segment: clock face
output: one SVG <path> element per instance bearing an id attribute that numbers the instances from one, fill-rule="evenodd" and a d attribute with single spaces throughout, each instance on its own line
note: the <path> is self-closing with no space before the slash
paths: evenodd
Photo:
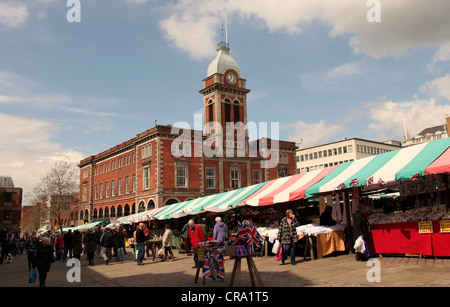
<path id="1" fill-rule="evenodd" d="M 226 77 L 227 81 L 232 84 L 236 83 L 237 79 L 236 81 L 236 76 L 232 73 L 228 73 Z"/>

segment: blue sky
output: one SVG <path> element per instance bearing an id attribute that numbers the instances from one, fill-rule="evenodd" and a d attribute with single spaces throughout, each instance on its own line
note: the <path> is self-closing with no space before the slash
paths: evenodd
<path id="1" fill-rule="evenodd" d="M 257 0 L 81 0 L 81 22 L 68 23 L 66 16 L 69 9 L 66 0 L 0 0 L 0 175 L 12 176 L 15 183 L 28 193 L 55 160 L 63 158 L 75 162 L 121 143 L 158 124 L 172 124 L 183 121 L 193 125 L 194 114 L 202 109 L 202 98 L 199 92 L 209 64 L 216 55 L 215 46 L 220 37 L 225 9 L 228 13 L 228 29 L 231 54 L 238 63 L 251 91 L 248 97 L 248 120 L 255 122 L 280 122 L 280 139 L 301 142 L 304 147 L 345 138 L 357 137 L 383 141 L 391 139 L 403 140 L 403 117 L 409 134 L 414 135 L 424 128 L 445 123 L 445 116 L 450 113 L 450 22 L 447 16 L 450 6 L 447 0 L 434 0 L 432 4 L 419 0 L 380 1 L 380 22 L 368 23 L 366 15 L 371 8 L 365 0 L 318 1 L 298 0 L 273 1 Z"/>

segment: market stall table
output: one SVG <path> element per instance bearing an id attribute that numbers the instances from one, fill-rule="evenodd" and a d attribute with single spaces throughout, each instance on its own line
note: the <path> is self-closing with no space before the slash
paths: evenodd
<path id="1" fill-rule="evenodd" d="M 162 238 L 153 238 L 155 239 L 151 239 L 146 242 L 148 247 L 152 252 L 153 256 L 153 261 L 157 260 L 159 249 L 161 249 L 162 245 Z"/>
<path id="2" fill-rule="evenodd" d="M 417 254 L 427 256 L 442 257 L 446 257 L 450 256 L 450 233 L 441 232 L 440 221 L 436 220 L 432 221 L 433 233 L 419 233 L 419 222 L 411 222 L 380 224 L 374 224 L 370 226 L 373 250 L 375 253 L 384 254 Z"/>

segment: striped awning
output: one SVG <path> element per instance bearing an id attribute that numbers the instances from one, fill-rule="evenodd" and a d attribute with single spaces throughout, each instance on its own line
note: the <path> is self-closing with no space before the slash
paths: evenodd
<path id="1" fill-rule="evenodd" d="M 291 201 L 293 201 L 305 198 L 305 191 L 314 184 L 316 183 L 332 172 L 338 166 L 333 166 L 322 169 L 281 178 L 269 181 L 263 187 L 243 201 L 244 205 L 257 206 L 264 206 Z"/>
<path id="2" fill-rule="evenodd" d="M 223 212 L 239 206 L 243 206 L 242 201 L 262 187 L 265 183 L 262 183 L 250 186 L 227 192 L 206 196 L 192 200 L 177 203 L 167 206 L 155 215 L 155 218 L 162 220 L 172 218 L 178 218 L 189 215 L 194 215 L 206 212 Z"/>
<path id="3" fill-rule="evenodd" d="M 450 138 L 446 138 L 424 143 L 369 157 L 341 164 L 333 171 L 321 181 L 310 188 L 306 190 L 306 198 L 311 197 L 317 194 L 334 191 L 336 190 L 373 184 L 384 184 L 401 180 L 411 180 L 412 177 L 418 175 L 422 176 L 425 175 L 425 170 L 430 164 L 444 153 L 450 147 Z"/>
<path id="4" fill-rule="evenodd" d="M 450 173 L 450 149 L 447 149 L 443 154 L 426 168 L 425 169 L 425 173 L 428 174 Z"/>
<path id="5" fill-rule="evenodd" d="M 97 226 L 103 222 L 103 220 L 97 220 L 97 221 L 81 225 L 77 226 L 71 229 L 74 230 L 83 230 L 92 228 Z"/>

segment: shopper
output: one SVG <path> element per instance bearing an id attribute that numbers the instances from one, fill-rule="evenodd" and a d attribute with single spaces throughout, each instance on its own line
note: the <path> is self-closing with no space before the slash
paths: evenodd
<path id="1" fill-rule="evenodd" d="M 183 233 L 185 248 L 187 256 L 191 256 L 191 244 L 189 238 L 189 225 L 187 222 L 183 227 L 181 232 Z"/>
<path id="2" fill-rule="evenodd" d="M 226 241 L 229 239 L 227 226 L 226 225 L 225 223 L 221 221 L 221 217 L 217 216 L 215 220 L 216 222 L 215 226 L 214 227 L 213 240 L 220 241 Z"/>
<path id="3" fill-rule="evenodd" d="M 63 237 L 64 245 L 64 249 L 63 260 L 64 262 L 68 255 L 69 253 L 69 258 L 72 258 L 73 244 L 72 246 L 73 240 L 73 236 L 72 231 L 70 228 L 69 230 Z"/>
<path id="4" fill-rule="evenodd" d="M 167 255 L 170 255 L 170 260 L 174 260 L 174 256 L 171 247 L 172 249 L 173 241 L 173 233 L 171 229 L 169 224 L 166 224 L 165 227 L 165 231 L 162 238 L 162 246 L 164 249 L 164 256 L 163 260 L 165 260 L 169 259 L 169 256 Z"/>
<path id="5" fill-rule="evenodd" d="M 299 223 L 291 209 L 286 210 L 286 215 L 281 221 L 277 238 L 282 245 L 283 253 L 282 264 L 284 265 L 287 259 L 288 253 L 290 256 L 291 264 L 295 266 L 295 243 L 298 241 L 296 227 L 298 227 Z"/>
<path id="6" fill-rule="evenodd" d="M 64 244 L 63 238 L 62 237 L 60 233 L 58 233 L 55 240 L 55 253 L 56 259 L 57 261 L 61 260 L 61 255 L 63 250 Z"/>
<path id="7" fill-rule="evenodd" d="M 73 246 L 73 254 L 74 258 L 76 258 L 80 260 L 82 251 L 83 251 L 82 242 L 82 234 L 77 230 L 75 230 L 73 234 L 72 244 Z"/>
<path id="8" fill-rule="evenodd" d="M 205 236 L 202 229 L 199 225 L 196 225 L 192 219 L 188 221 L 189 227 L 189 239 L 191 244 L 194 251 L 194 257 L 193 255 L 194 262 L 195 264 L 193 268 L 197 268 L 198 264 L 198 252 L 197 248 L 198 248 L 200 242 L 204 242 L 205 240 Z"/>
<path id="9" fill-rule="evenodd" d="M 92 266 L 94 265 L 94 254 L 97 248 L 96 240 L 97 242 L 96 233 L 91 229 L 89 229 L 87 233 L 85 235 L 85 243 L 87 254 L 87 258 L 89 262 L 89 265 Z"/>
<path id="10" fill-rule="evenodd" d="M 34 263 L 34 258 L 35 258 L 38 245 L 38 240 L 34 235 L 33 237 L 29 239 L 26 245 L 26 252 L 28 264 L 29 273 L 31 271 L 33 263 Z"/>
<path id="11" fill-rule="evenodd" d="M 34 258 L 33 269 L 37 268 L 39 276 L 40 287 L 46 287 L 45 282 L 51 265 L 54 261 L 54 249 L 51 247 L 49 238 L 43 237 L 38 245 L 36 253 L 36 257 Z"/>
<path id="12" fill-rule="evenodd" d="M 113 234 L 109 228 L 107 228 L 105 232 L 103 234 L 100 240 L 101 250 L 102 256 L 105 262 L 105 265 L 108 265 L 112 257 L 112 249 L 115 245 L 115 239 Z"/>
<path id="13" fill-rule="evenodd" d="M 143 261 L 145 254 L 145 243 L 146 241 L 144 232 L 145 226 L 143 223 L 140 223 L 136 231 L 136 236 L 135 234 L 136 239 L 137 257 L 137 265 L 143 265 Z"/>
<path id="14" fill-rule="evenodd" d="M 354 244 L 361 235 L 363 240 L 367 243 L 371 242 L 370 241 L 370 236 L 369 231 L 368 222 L 362 211 L 363 211 L 363 206 L 359 205 L 357 210 L 353 215 L 353 224 L 354 222 L 353 231 L 353 236 Z M 355 250 L 356 256 L 355 254 L 355 259 L 358 261 L 367 261 L 368 259 L 368 252 L 366 255 L 360 252 L 356 251 Z"/>
<path id="15" fill-rule="evenodd" d="M 116 256 L 116 260 L 117 262 L 121 262 L 123 261 L 123 257 L 122 255 L 125 248 L 124 241 L 124 236 L 122 228 L 119 228 L 116 234 L 115 239 Z"/>

